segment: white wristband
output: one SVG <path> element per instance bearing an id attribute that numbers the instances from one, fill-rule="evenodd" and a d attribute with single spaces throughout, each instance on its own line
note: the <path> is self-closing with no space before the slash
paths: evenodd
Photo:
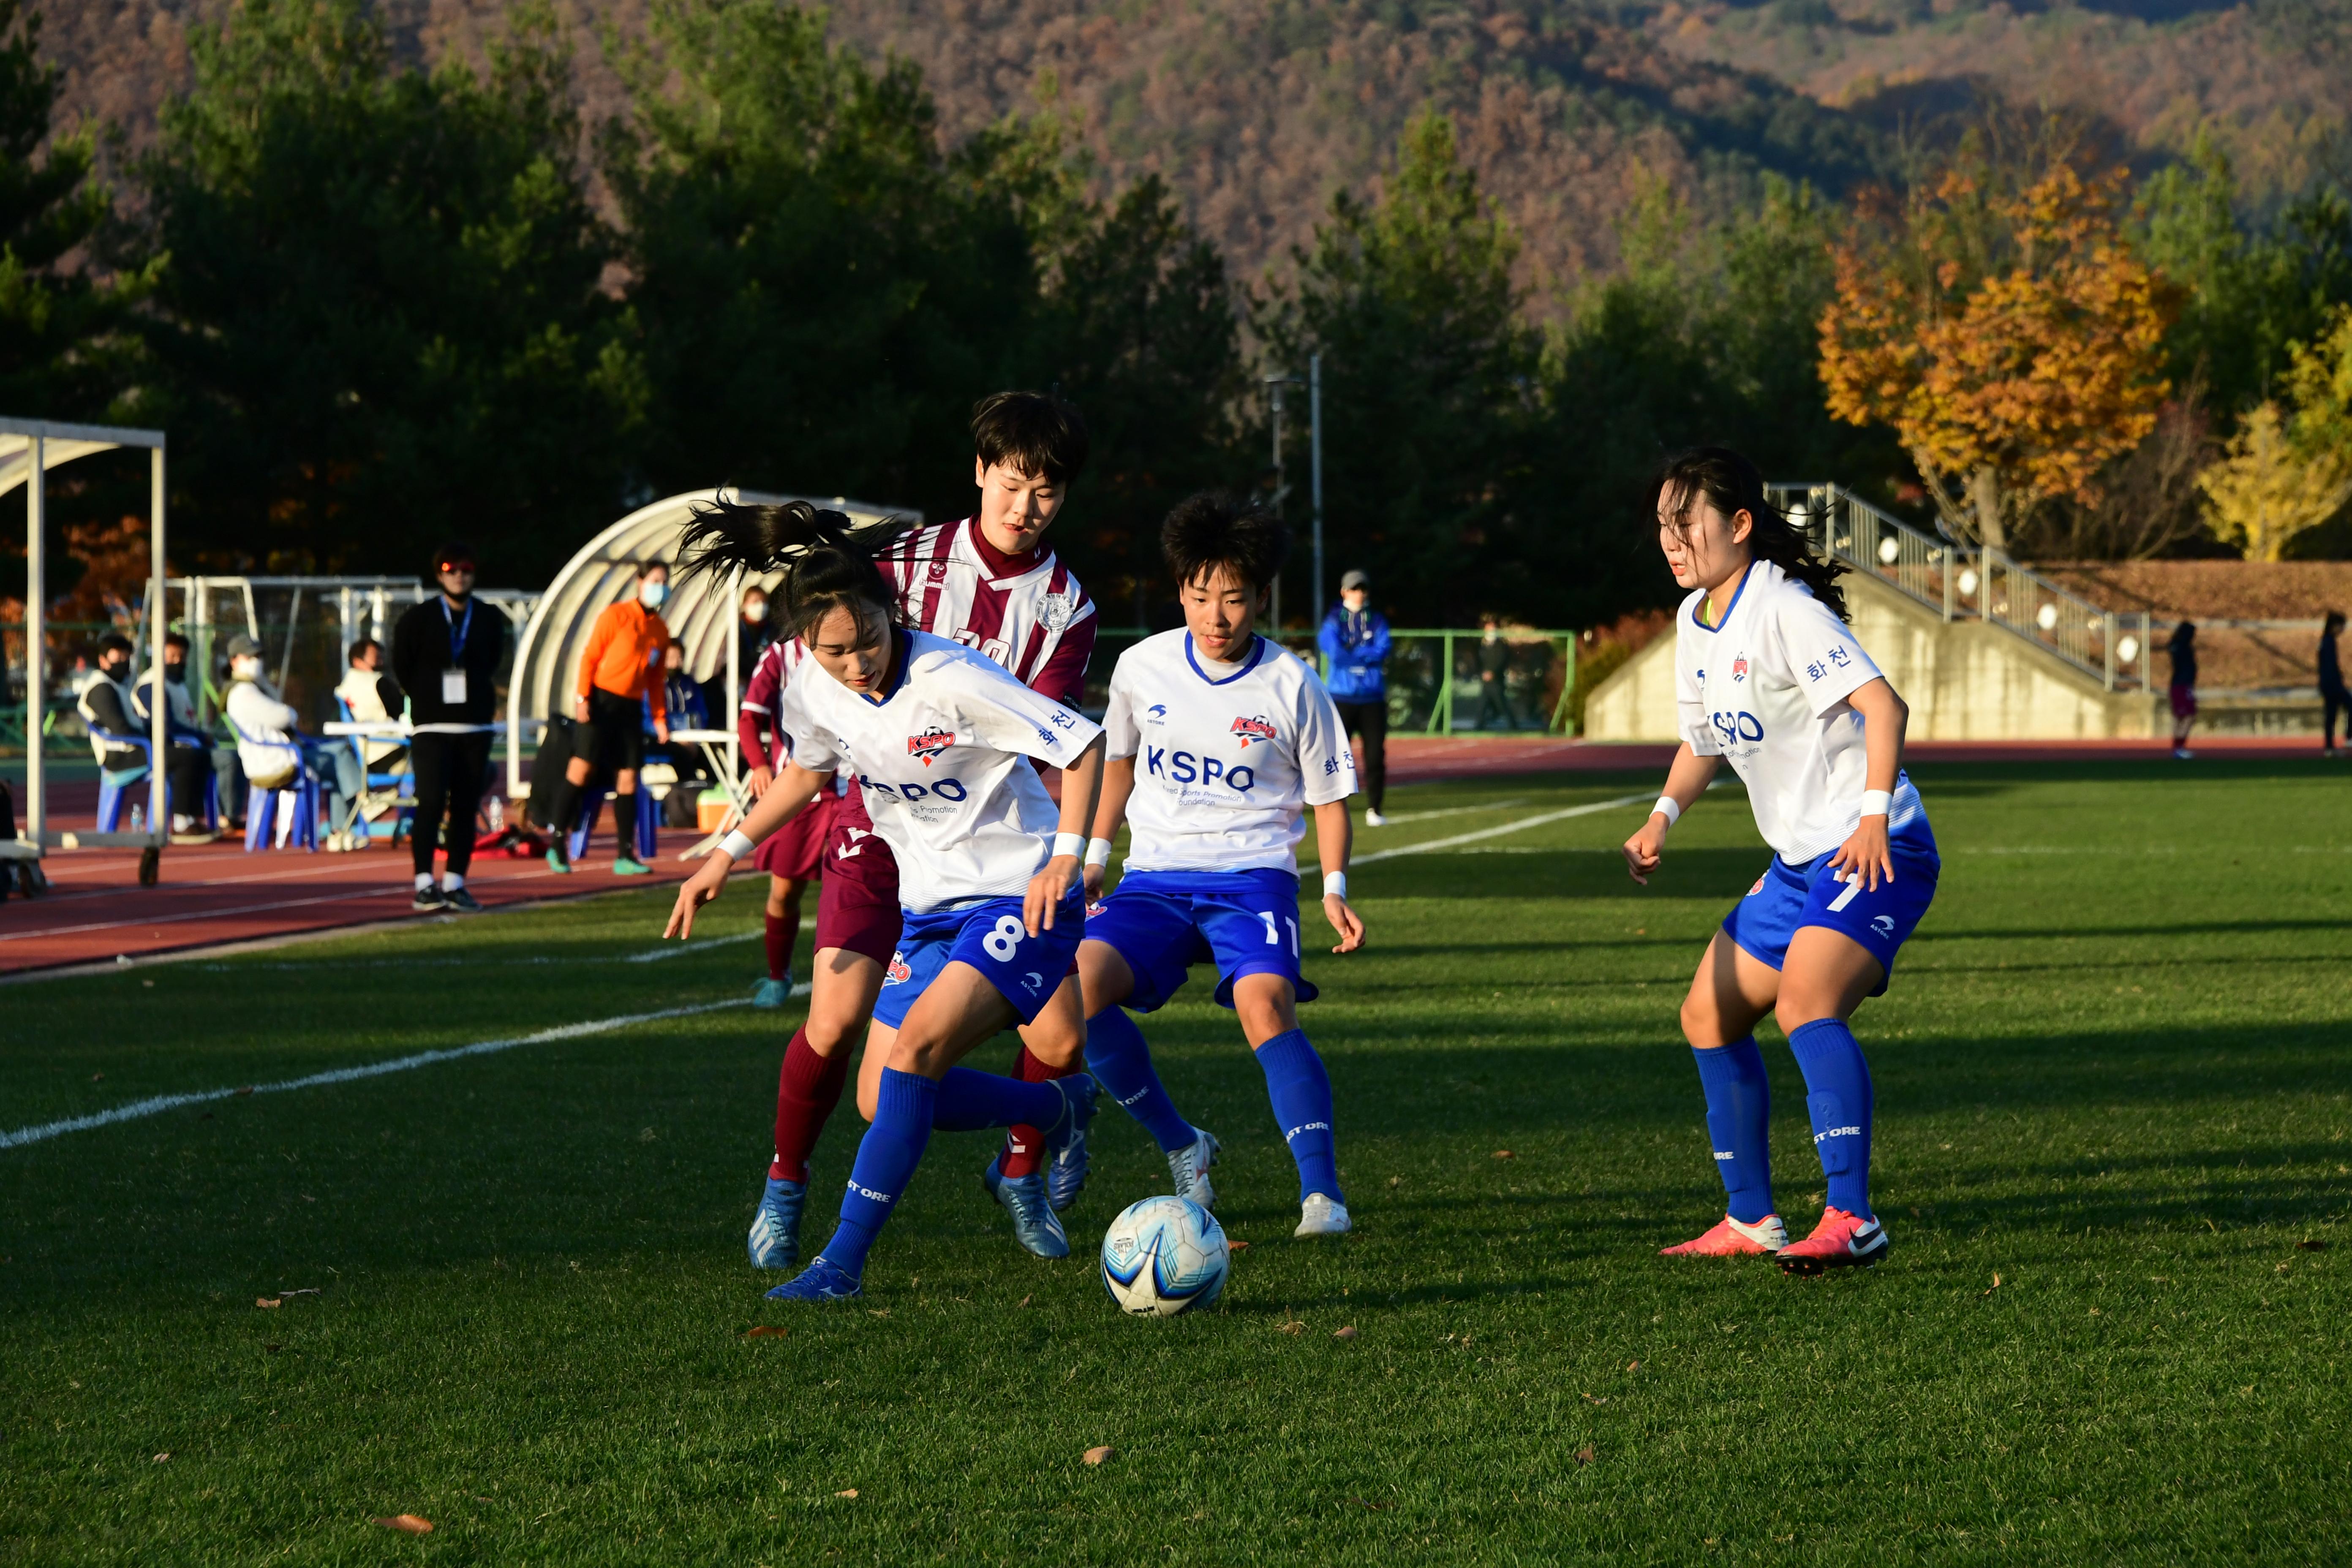
<path id="1" fill-rule="evenodd" d="M 1111 840 L 1096 837 L 1088 841 L 1084 864 L 1089 868 L 1107 868 L 1111 856 L 1113 846 Z"/>
<path id="2" fill-rule="evenodd" d="M 1866 790 L 1863 796 L 1860 815 L 1864 817 L 1874 816 L 1884 817 L 1890 815 L 1892 795 L 1889 791 Z"/>
<path id="3" fill-rule="evenodd" d="M 1663 815 L 1668 822 L 1670 827 L 1677 822 L 1682 813 L 1682 808 L 1673 797 L 1662 795 L 1654 807 L 1652 815 Z"/>
<path id="4" fill-rule="evenodd" d="M 1052 857 L 1057 858 L 1065 857 L 1078 858 L 1086 848 L 1083 835 L 1067 832 L 1056 832 L 1053 843 Z"/>
<path id="5" fill-rule="evenodd" d="M 739 830 L 730 830 L 722 840 L 718 850 L 735 861 L 740 862 L 746 860 L 757 850 L 756 842 Z"/>
<path id="6" fill-rule="evenodd" d="M 1325 897 L 1338 897 L 1344 901 L 1348 893 L 1348 874 L 1344 871 L 1324 873 L 1322 879 L 1322 890 Z"/>

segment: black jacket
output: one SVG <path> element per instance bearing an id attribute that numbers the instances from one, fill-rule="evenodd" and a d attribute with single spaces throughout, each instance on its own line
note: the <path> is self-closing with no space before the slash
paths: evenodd
<path id="1" fill-rule="evenodd" d="M 410 722 L 419 726 L 431 723 L 492 723 L 497 718 L 497 677 L 507 647 L 507 616 L 494 605 L 476 600 L 461 659 L 452 659 L 450 616 L 445 614 L 446 600 L 437 593 L 404 612 L 394 627 L 392 649 L 393 673 L 408 699 Z M 442 702 L 442 675 L 455 664 L 461 664 L 467 675 L 466 701 L 459 706 Z"/>

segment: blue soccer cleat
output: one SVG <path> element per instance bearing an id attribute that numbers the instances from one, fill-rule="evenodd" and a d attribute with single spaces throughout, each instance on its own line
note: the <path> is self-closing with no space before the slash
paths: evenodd
<path id="1" fill-rule="evenodd" d="M 1025 1177 L 1009 1178 L 999 1176 L 993 1194 L 1011 1218 L 1016 1240 L 1027 1250 L 1038 1257 L 1053 1259 L 1067 1258 L 1070 1250 L 1066 1235 L 1047 1199 L 1044 1174 L 1033 1173 Z"/>
<path id="2" fill-rule="evenodd" d="M 798 1257 L 797 1234 L 806 1194 L 806 1183 L 770 1177 L 749 1233 L 748 1246 L 751 1266 L 762 1269 L 783 1269 L 793 1267 Z"/>
<path id="3" fill-rule="evenodd" d="M 859 1279 L 847 1273 L 820 1254 L 801 1274 L 766 1292 L 767 1300 L 822 1303 L 853 1300 L 862 1298 L 862 1284 Z"/>
<path id="4" fill-rule="evenodd" d="M 755 988 L 751 1003 L 755 1008 L 771 1009 L 782 1008 L 793 994 L 791 979 L 787 975 L 784 979 L 762 978 Z"/>

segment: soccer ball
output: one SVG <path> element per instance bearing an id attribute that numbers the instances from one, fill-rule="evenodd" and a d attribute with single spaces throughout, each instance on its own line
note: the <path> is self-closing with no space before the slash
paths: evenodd
<path id="1" fill-rule="evenodd" d="M 1171 1195 L 1148 1198 L 1130 1205 L 1111 1223 L 1101 1247 L 1102 1277 L 1108 1293 L 1122 1310 L 1131 1315 L 1170 1317 L 1214 1302 L 1226 1282 L 1231 1260 L 1226 1239 L 1214 1215 L 1189 1199 Z"/>

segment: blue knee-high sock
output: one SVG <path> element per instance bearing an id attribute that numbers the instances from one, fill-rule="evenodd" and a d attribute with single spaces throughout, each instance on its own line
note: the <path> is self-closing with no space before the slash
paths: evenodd
<path id="1" fill-rule="evenodd" d="M 1868 1067 L 1849 1027 L 1838 1019 L 1825 1018 L 1801 1026 L 1789 1034 L 1790 1044 L 1808 1085 L 1808 1108 L 1814 1131 L 1816 1147 L 1827 1181 L 1827 1205 L 1863 1217 L 1874 1217 L 1867 1193 L 1874 1096 Z"/>
<path id="2" fill-rule="evenodd" d="M 1256 1059 L 1265 1076 L 1271 1104 L 1299 1173 L 1301 1201 L 1318 1191 L 1337 1201 L 1342 1200 L 1336 1167 L 1331 1089 L 1324 1065 L 1302 1030 L 1294 1029 L 1269 1039 L 1255 1049 Z"/>
<path id="3" fill-rule="evenodd" d="M 1050 1130 L 1064 1117 L 1067 1102 L 1051 1082 L 1032 1083 L 972 1069 L 954 1067 L 939 1082 L 930 1126 L 934 1131 L 962 1131 L 1024 1123 Z"/>
<path id="4" fill-rule="evenodd" d="M 1772 1214 L 1769 1146 L 1769 1090 L 1764 1063 L 1752 1034 L 1722 1048 L 1693 1050 L 1707 1102 L 1706 1122 L 1715 1161 L 1728 1197 L 1727 1213 L 1743 1223 L 1756 1224 Z"/>
<path id="5" fill-rule="evenodd" d="M 823 1257 L 853 1276 L 861 1277 L 867 1252 L 912 1176 L 931 1132 L 939 1086 L 919 1075 L 886 1068 L 882 1074 L 875 1119 L 860 1142 L 842 1204 L 837 1229 L 820 1252 Z"/>
<path id="6" fill-rule="evenodd" d="M 1195 1138 L 1195 1130 L 1178 1110 L 1156 1073 L 1146 1040 L 1132 1016 L 1114 1005 L 1087 1021 L 1087 1060 L 1088 1070 L 1108 1092 L 1154 1138 L 1164 1153 L 1188 1147 Z"/>

